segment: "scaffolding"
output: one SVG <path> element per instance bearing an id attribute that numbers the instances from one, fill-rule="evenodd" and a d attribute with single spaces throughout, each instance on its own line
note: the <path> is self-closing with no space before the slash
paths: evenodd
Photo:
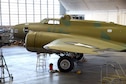
<path id="1" fill-rule="evenodd" d="M 107 63 L 101 66 L 101 84 L 126 84 L 126 74 L 124 70 L 120 64 L 121 63 L 115 62 L 107 62 Z M 105 70 L 105 74 L 104 75 L 106 76 L 103 77 L 103 70 Z"/>
<path id="2" fill-rule="evenodd" d="M 1 72 L 0 70 L 1 75 L 0 80 L 0 84 L 2 83 L 3 84 L 5 83 L 5 78 L 9 78 L 9 81 L 13 81 L 13 77 L 12 74 L 10 74 L 9 70 L 4 57 L 2 51 L 1 47 L 0 50 L 0 66 Z M 5 76 L 6 72 L 5 74 L 5 69 L 6 71 L 8 75 L 9 76 Z"/>
<path id="3" fill-rule="evenodd" d="M 1 45 L 8 45 L 6 44 L 10 45 L 13 38 L 13 34 L 11 28 L 0 28 L 0 39 Z"/>

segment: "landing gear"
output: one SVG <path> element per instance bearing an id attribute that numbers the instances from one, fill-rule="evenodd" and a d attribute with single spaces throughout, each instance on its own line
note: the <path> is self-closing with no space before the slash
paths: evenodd
<path id="1" fill-rule="evenodd" d="M 74 61 L 70 58 L 72 57 L 64 56 L 62 57 L 60 57 L 58 61 L 58 67 L 61 72 L 70 72 L 74 67 Z"/>
<path id="2" fill-rule="evenodd" d="M 71 72 L 69 71 L 73 70 L 74 66 L 74 62 L 79 62 L 77 61 L 81 62 L 85 62 L 84 59 L 85 61 L 83 54 L 81 53 L 73 53 L 65 52 L 67 53 L 62 53 L 58 54 L 60 57 L 57 64 L 60 71 L 63 72 Z"/>
<path id="3" fill-rule="evenodd" d="M 84 58 L 84 54 L 78 53 L 76 54 L 75 55 L 75 59 L 80 62 L 86 62 L 86 59 Z"/>

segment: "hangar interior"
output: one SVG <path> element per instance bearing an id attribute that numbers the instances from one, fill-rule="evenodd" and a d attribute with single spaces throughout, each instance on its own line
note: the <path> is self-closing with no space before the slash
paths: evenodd
<path id="1" fill-rule="evenodd" d="M 0 0 L 0 25 L 3 26 L 10 26 L 15 25 L 20 23 L 33 22 L 38 22 L 43 19 L 46 18 L 59 18 L 63 15 L 65 14 L 78 15 L 84 15 L 86 21 L 87 20 L 97 20 L 101 21 L 114 22 L 116 23 L 125 25 L 126 23 L 125 19 L 126 17 L 126 13 L 125 0 L 42 0 L 44 1 L 38 0 Z"/>
<path id="2" fill-rule="evenodd" d="M 6 61 L 7 68 L 9 69 L 9 72 L 14 76 L 8 79 L 8 70 L 5 69 L 5 73 L 3 75 L 3 71 L 4 69 L 2 65 L 3 64 L 0 65 L 1 71 L 0 83 L 7 84 L 40 84 L 44 83 L 49 84 L 85 84 L 126 84 L 126 73 L 125 75 L 126 69 L 126 62 L 125 64 L 126 58 L 126 54 L 124 53 L 114 53 L 104 54 L 101 56 L 84 54 L 85 58 L 86 58 L 86 62 L 82 63 L 75 63 L 75 69 L 68 73 L 63 73 L 58 71 L 57 65 L 56 61 L 58 60 L 59 56 L 52 54 L 51 55 L 47 53 L 44 59 L 46 60 L 46 66 L 41 68 L 40 66 L 36 71 L 37 58 L 37 54 L 36 53 L 27 51 L 24 46 L 15 44 L 14 44 L 10 46 L 3 46 L 1 49 L 0 56 L 4 56 Z M 72 16 L 70 17 L 77 17 L 77 19 L 81 17 L 82 20 L 94 20 L 99 21 L 112 22 L 123 25 L 126 25 L 126 0 L 0 0 L 0 36 L 1 36 L 5 37 L 2 39 L 6 44 L 11 37 L 12 39 L 12 34 L 10 28 L 15 25 L 23 23 L 33 22 L 40 22 L 42 19 L 47 18 L 59 18 L 64 15 L 67 14 Z M 50 63 L 53 63 L 53 69 L 57 71 L 51 73 L 49 70 L 50 66 L 49 68 Z M 3 62 L 2 58 L 1 58 L 0 62 L 3 63 Z M 45 54 L 41 54 L 42 58 Z M 108 75 L 112 75 L 109 78 Z M 1 31 L 6 30 L 3 32 Z M 1 78 L 4 77 L 5 75 L 5 78 Z"/>

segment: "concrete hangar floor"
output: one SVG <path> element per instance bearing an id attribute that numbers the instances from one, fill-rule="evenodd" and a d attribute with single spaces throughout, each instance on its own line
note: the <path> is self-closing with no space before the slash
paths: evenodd
<path id="1" fill-rule="evenodd" d="M 68 73 L 64 73 L 60 72 L 50 73 L 49 70 L 49 64 L 52 63 L 53 63 L 53 68 L 54 70 L 58 70 L 57 67 L 57 61 L 59 57 L 54 54 L 50 55 L 52 56 L 47 55 L 46 60 L 46 68 L 41 68 L 36 70 L 37 54 L 32 52 L 28 52 L 24 47 L 20 46 L 15 46 L 11 45 L 13 46 L 6 46 L 2 47 L 3 56 L 4 56 L 7 65 L 10 73 L 12 73 L 13 77 L 13 81 L 8 81 L 10 80 L 5 78 L 5 82 L 4 84 L 43 84 L 126 84 L 126 74 L 125 76 L 126 68 L 126 53 L 121 53 L 105 54 L 101 56 L 84 55 L 87 61 L 88 62 L 80 63 L 75 63 L 75 67 L 74 70 Z M 79 73 L 77 72 L 80 71 Z M 3 74 L 6 75 L 8 74 Z"/>

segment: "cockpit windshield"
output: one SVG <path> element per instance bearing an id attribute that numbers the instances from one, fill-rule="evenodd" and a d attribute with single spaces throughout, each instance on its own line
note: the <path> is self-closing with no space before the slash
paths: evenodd
<path id="1" fill-rule="evenodd" d="M 40 21 L 40 23 L 45 24 L 49 23 L 48 22 L 48 19 L 44 19 Z"/>
<path id="2" fill-rule="evenodd" d="M 48 18 L 44 19 L 39 23 L 46 24 L 60 24 L 60 23 L 59 19 L 46 19 Z"/>

